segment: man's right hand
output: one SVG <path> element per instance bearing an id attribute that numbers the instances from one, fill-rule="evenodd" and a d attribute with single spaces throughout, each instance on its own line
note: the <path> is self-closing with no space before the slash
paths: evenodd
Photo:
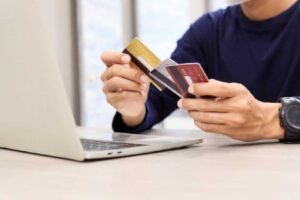
<path id="1" fill-rule="evenodd" d="M 104 84 L 103 87 L 103 92 L 105 93 L 107 102 L 113 106 L 122 116 L 123 120 L 127 125 L 132 127 L 140 124 L 143 120 L 146 114 L 145 103 L 147 99 L 149 87 L 149 80 L 147 76 L 143 74 L 143 72 L 137 68 L 129 65 L 131 60 L 130 56 L 126 54 L 118 52 L 105 52 L 101 54 L 101 59 L 107 67 L 107 68 L 100 77 Z"/>

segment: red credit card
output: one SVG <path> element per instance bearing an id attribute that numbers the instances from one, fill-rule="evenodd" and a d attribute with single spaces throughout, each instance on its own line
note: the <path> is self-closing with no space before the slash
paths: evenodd
<path id="1" fill-rule="evenodd" d="M 199 63 L 189 63 L 185 64 L 180 64 L 176 65 L 168 66 L 166 68 L 168 72 L 171 76 L 173 80 L 178 88 L 182 96 L 186 98 L 195 98 L 195 96 L 189 93 L 188 94 L 188 90 L 189 86 L 195 83 L 207 82 L 209 81 L 203 69 Z"/>

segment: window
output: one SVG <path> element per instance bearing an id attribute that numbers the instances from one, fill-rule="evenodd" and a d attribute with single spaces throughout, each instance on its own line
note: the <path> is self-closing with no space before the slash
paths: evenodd
<path id="1" fill-rule="evenodd" d="M 124 21 L 122 16 L 131 13 L 125 13 L 124 6 L 128 6 L 128 3 L 135 3 L 135 12 L 134 17 L 136 34 L 162 59 L 168 58 L 176 46 L 176 42 L 186 30 L 191 23 L 205 11 L 205 0 L 163 0 L 165 1 L 157 0 L 115 0 L 111 1 L 105 0 L 78 0 L 79 14 L 79 32 L 81 56 L 81 75 L 82 119 L 83 125 L 93 127 L 102 127 L 109 128 L 111 125 L 111 121 L 115 111 L 106 101 L 104 95 L 101 90 L 102 84 L 99 80 L 99 74 L 107 68 L 99 61 L 99 54 L 106 50 L 112 50 L 121 51 L 124 45 L 124 38 L 130 38 L 125 30 L 123 25 Z M 209 7 L 214 10 L 220 7 L 224 7 L 224 1 L 216 0 L 210 2 Z M 183 117 L 186 116 L 179 112 L 175 116 Z M 192 123 L 189 121 L 185 127 L 190 127 Z M 166 127 L 171 123 L 165 122 Z"/>
<path id="2" fill-rule="evenodd" d="M 123 47 L 122 40 L 122 7 L 122 0 L 115 0 L 111 1 L 103 0 L 79 0 L 79 9 L 80 17 L 79 17 L 81 57 L 81 80 L 82 116 L 83 125 L 88 126 L 92 126 L 110 127 L 111 121 L 115 110 L 106 103 L 104 94 L 101 91 L 102 85 L 99 79 L 99 75 L 105 68 L 104 64 L 100 63 L 99 54 L 105 50 L 119 50 Z"/>
<path id="3" fill-rule="evenodd" d="M 221 8 L 225 8 L 228 4 L 227 5 L 226 0 L 211 0 L 213 1 L 208 1 L 210 2 L 209 7 L 210 9 L 209 10 L 213 11 Z"/>
<path id="4" fill-rule="evenodd" d="M 175 0 L 151 0 L 153 1 L 145 0 L 138 0 L 137 7 L 138 35 L 144 42 L 148 44 L 155 53 L 162 59 L 169 58 L 172 52 L 176 46 L 176 42 L 181 36 L 188 27 L 190 23 L 189 12 L 189 1 Z"/>

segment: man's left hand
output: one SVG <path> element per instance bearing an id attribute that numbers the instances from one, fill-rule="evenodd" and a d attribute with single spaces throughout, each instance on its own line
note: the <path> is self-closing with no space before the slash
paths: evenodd
<path id="1" fill-rule="evenodd" d="M 191 118 L 193 118 L 195 125 L 204 131 L 223 134 L 237 140 L 246 141 L 253 141 L 265 139 L 279 139 L 283 138 L 284 132 L 283 128 L 280 126 L 279 117 L 279 109 L 282 105 L 279 103 L 267 103 L 259 101 L 253 97 L 246 87 L 237 83 L 226 83 L 215 80 L 211 80 L 207 83 L 203 83 L 195 84 L 189 88 L 189 92 L 197 97 L 210 96 L 214 96 L 217 98 L 211 99 L 206 98 L 184 99 L 179 100 L 178 105 L 181 108 L 187 111 Z"/>

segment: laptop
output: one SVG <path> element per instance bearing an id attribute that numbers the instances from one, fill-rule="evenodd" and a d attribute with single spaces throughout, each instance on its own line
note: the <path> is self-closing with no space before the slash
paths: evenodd
<path id="1" fill-rule="evenodd" d="M 69 104 L 54 53 L 54 48 L 52 48 L 37 5 L 38 0 L 28 0 L 24 1 L 16 0 L 5 0 L 0 2 L 0 27 L 1 29 L 0 40 L 0 147 L 3 148 L 80 161 L 96 159 L 102 159 L 127 156 L 174 149 L 197 144 L 202 142 L 202 138 L 159 136 L 143 134 L 138 135 L 122 133 L 117 133 L 101 131 L 97 132 L 96 137 L 90 138 L 83 136 L 88 135 L 89 129 L 76 127 L 72 112 Z"/>

